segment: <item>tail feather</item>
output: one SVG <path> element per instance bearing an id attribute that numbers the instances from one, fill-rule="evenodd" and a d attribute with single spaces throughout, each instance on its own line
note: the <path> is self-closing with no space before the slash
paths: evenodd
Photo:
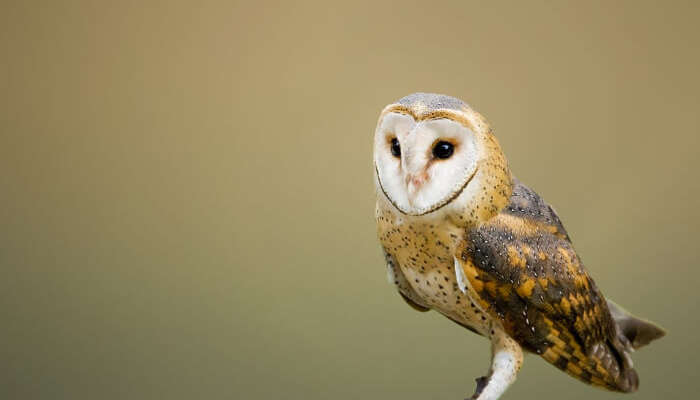
<path id="1" fill-rule="evenodd" d="M 653 323 L 636 317 L 612 301 L 608 300 L 607 305 L 615 322 L 616 336 L 605 343 L 600 343 L 591 349 L 591 358 L 599 360 L 610 375 L 614 382 L 614 390 L 625 392 L 632 392 L 638 389 L 639 379 L 630 356 L 633 351 L 665 335 L 665 331 Z"/>
<path id="2" fill-rule="evenodd" d="M 638 349 L 648 344 L 652 341 L 662 337 L 667 333 L 664 329 L 649 321 L 635 317 L 625 309 L 610 300 L 607 300 L 608 308 L 620 331 L 629 342 L 633 349 Z"/>

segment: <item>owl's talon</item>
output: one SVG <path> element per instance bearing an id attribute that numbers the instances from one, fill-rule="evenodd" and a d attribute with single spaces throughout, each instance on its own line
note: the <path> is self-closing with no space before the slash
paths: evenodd
<path id="1" fill-rule="evenodd" d="M 465 400 L 476 400 L 479 396 L 488 383 L 489 377 L 485 376 L 483 376 L 475 379 L 476 383 L 476 387 L 475 392 L 470 398 Z"/>

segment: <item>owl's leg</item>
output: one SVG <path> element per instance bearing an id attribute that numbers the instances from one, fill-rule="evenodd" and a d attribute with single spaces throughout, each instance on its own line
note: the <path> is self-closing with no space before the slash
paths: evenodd
<path id="1" fill-rule="evenodd" d="M 514 381 L 523 361 L 523 353 L 520 345 L 503 331 L 499 330 L 492 335 L 492 364 L 488 376 L 477 378 L 477 386 L 476 391 L 471 399 L 480 400 L 497 400 Z"/>

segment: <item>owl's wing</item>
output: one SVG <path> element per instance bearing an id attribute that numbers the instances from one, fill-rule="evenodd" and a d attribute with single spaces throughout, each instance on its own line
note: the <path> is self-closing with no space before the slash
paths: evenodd
<path id="1" fill-rule="evenodd" d="M 395 285 L 399 293 L 409 306 L 418 311 L 425 312 L 431 310 L 428 306 L 424 304 L 420 298 L 415 292 L 407 281 L 397 262 L 393 256 L 384 247 L 383 251 L 387 267 L 387 278 L 390 283 Z"/>
<path id="2" fill-rule="evenodd" d="M 510 204 L 498 215 L 485 224 L 467 233 L 467 240 L 461 253 L 463 269 L 484 308 L 501 321 L 506 331 L 526 349 L 541 355 L 547 361 L 583 381 L 612 390 L 633 392 L 639 384 L 628 354 L 630 345 L 612 318 L 605 299 L 582 265 L 559 219 L 551 208 L 533 191 L 516 181 Z"/>

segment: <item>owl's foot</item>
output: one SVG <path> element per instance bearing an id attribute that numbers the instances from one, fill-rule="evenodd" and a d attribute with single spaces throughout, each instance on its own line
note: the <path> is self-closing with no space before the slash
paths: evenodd
<path id="1" fill-rule="evenodd" d="M 474 395 L 468 400 L 498 400 L 508 387 L 515 381 L 517 373 L 522 363 L 523 353 L 518 343 L 499 328 L 492 336 L 492 364 L 488 376 L 482 377 L 476 379 L 477 386 Z"/>
<path id="2" fill-rule="evenodd" d="M 489 377 L 485 376 L 480 377 L 475 379 L 476 383 L 476 387 L 475 392 L 470 398 L 464 400 L 474 400 L 478 399 L 479 396 L 488 383 Z"/>

